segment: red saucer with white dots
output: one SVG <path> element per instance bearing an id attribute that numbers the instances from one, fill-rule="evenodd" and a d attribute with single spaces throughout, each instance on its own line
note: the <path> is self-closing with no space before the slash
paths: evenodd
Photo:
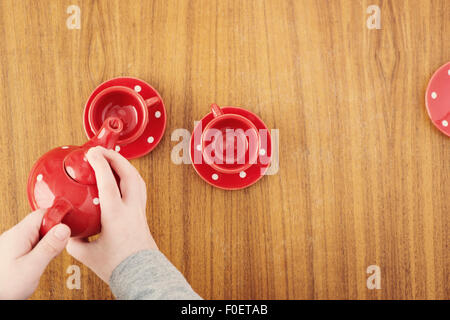
<path id="1" fill-rule="evenodd" d="M 166 125 L 166 113 L 164 104 L 162 99 L 158 92 L 151 86 L 142 80 L 130 77 L 119 77 L 105 82 L 100 85 L 93 91 L 86 104 L 83 117 L 83 123 L 86 134 L 90 140 L 95 134 L 89 125 L 88 114 L 89 107 L 97 94 L 107 88 L 114 86 L 122 86 L 130 88 L 134 90 L 141 95 L 144 100 L 156 97 L 160 98 L 157 104 L 149 108 L 149 118 L 148 123 L 142 135 L 134 141 L 126 145 L 116 145 L 115 150 L 128 159 L 134 159 L 145 155 L 152 151 L 159 143 L 164 133 Z"/>
<path id="2" fill-rule="evenodd" d="M 238 114 L 250 120 L 260 132 L 263 131 L 268 135 L 260 138 L 260 143 L 259 154 L 257 162 L 244 171 L 232 174 L 219 172 L 206 163 L 201 150 L 201 136 L 203 130 L 214 117 L 212 111 L 199 121 L 195 127 L 190 142 L 190 157 L 194 168 L 201 178 L 213 186 L 227 190 L 235 190 L 245 188 L 255 183 L 265 175 L 269 167 L 272 154 L 272 146 L 270 133 L 267 127 L 260 118 L 248 110 L 241 108 L 228 106 L 220 108 L 224 114 Z M 200 163 L 196 163 L 195 159 L 201 159 Z"/>
<path id="3" fill-rule="evenodd" d="M 442 132 L 448 136 L 450 136 L 450 61 L 436 71 L 429 83 L 426 93 L 426 105 L 429 116 L 436 127 Z"/>

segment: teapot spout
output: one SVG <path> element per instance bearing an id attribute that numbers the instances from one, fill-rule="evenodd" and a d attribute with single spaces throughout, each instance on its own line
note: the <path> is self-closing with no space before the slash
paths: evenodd
<path id="1" fill-rule="evenodd" d="M 113 148 L 118 140 L 123 128 L 123 123 L 118 117 L 109 117 L 104 122 L 102 126 L 96 135 L 82 146 L 67 155 L 64 160 L 64 167 L 68 175 L 74 180 L 82 184 L 96 184 L 95 173 L 85 157 L 87 151 L 91 148 L 97 146 L 101 146 L 107 149 Z"/>
<path id="2" fill-rule="evenodd" d="M 98 133 L 81 147 L 89 149 L 89 148 L 97 146 L 101 146 L 107 149 L 113 148 L 119 138 L 120 134 L 122 131 L 124 126 L 122 120 L 117 117 L 108 117 L 104 122 Z"/>

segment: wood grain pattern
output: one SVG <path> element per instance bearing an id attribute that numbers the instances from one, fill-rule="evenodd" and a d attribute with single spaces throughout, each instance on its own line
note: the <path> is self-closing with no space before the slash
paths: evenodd
<path id="1" fill-rule="evenodd" d="M 30 211 L 26 196 L 26 179 L 32 164 L 45 152 L 58 145 L 81 144 L 86 141 L 81 122 L 83 106 L 92 90 L 101 82 L 120 75 L 131 75 L 148 81 L 162 94 L 168 113 L 167 131 L 160 145 L 148 156 L 132 161 L 148 184 L 148 217 L 152 232 L 160 248 L 184 274 L 197 292 L 205 298 L 223 299 L 450 299 L 449 262 L 450 140 L 433 127 L 427 116 L 424 104 L 425 88 L 433 72 L 450 58 L 450 2 L 445 0 L 345 1 L 306 0 L 230 1 L 197 0 L 159 1 L 1 0 L 0 5 L 0 182 L 0 232 L 6 231 Z M 178 128 L 193 129 L 193 122 L 207 113 L 211 101 L 223 105 L 245 106 L 260 116 L 270 128 L 279 129 L 279 171 L 245 190 L 232 192 L 215 189 L 202 181 L 190 165 L 174 165 L 170 159 L 171 150 L 179 142 L 171 140 L 171 132 Z M 50 264 L 33 299 L 113 299 L 107 285 L 65 252 Z M 82 290 L 66 289 L 66 268 L 72 264 L 81 265 Z M 366 7 L 378 3 L 382 14 L 382 30 L 367 30 Z M 381 266 L 382 290 L 368 290 L 366 268 L 373 264 Z M 81 30 L 68 30 L 66 8 L 72 4 L 81 6 Z"/>

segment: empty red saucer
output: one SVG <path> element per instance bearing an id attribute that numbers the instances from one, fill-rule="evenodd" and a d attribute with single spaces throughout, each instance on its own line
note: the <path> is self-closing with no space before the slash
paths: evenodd
<path id="1" fill-rule="evenodd" d="M 267 127 L 260 118 L 248 110 L 242 108 L 229 106 L 227 107 L 222 107 L 223 114 L 235 114 L 243 117 L 249 120 L 258 130 L 260 134 L 260 142 L 257 161 L 245 170 L 234 173 L 227 173 L 218 171 L 208 164 L 203 155 L 201 138 L 203 131 L 214 118 L 213 112 L 209 113 L 197 123 L 192 134 L 190 144 L 190 157 L 194 168 L 203 180 L 212 185 L 219 188 L 229 190 L 235 190 L 245 188 L 255 183 L 264 176 L 269 167 L 272 153 L 272 146 L 270 133 Z"/>
<path id="2" fill-rule="evenodd" d="M 99 85 L 93 92 L 87 101 L 84 109 L 83 120 L 84 129 L 89 139 L 97 133 L 93 131 L 89 122 L 89 111 L 94 100 L 101 92 L 108 88 L 119 86 L 126 87 L 135 91 L 145 100 L 153 98 L 159 100 L 148 108 L 148 123 L 140 136 L 133 141 L 127 144 L 119 144 L 115 146 L 115 150 L 128 159 L 134 159 L 145 155 L 152 151 L 159 143 L 164 133 L 166 125 L 166 113 L 164 104 L 162 98 L 154 88 L 144 81 L 136 78 L 128 77 L 119 77 L 107 81 Z"/>
<path id="3" fill-rule="evenodd" d="M 426 93 L 426 105 L 429 116 L 435 126 L 442 132 L 448 136 L 450 136 L 450 61 L 437 70 L 432 77 L 429 83 Z"/>

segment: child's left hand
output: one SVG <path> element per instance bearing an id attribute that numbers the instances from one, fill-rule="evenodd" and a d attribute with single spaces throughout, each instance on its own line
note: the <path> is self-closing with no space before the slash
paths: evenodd
<path id="1" fill-rule="evenodd" d="M 41 223 L 45 210 L 38 210 L 31 213 L 15 226 L 9 230 L 0 235 L 0 299 L 25 299 L 32 295 L 39 283 L 39 280 L 45 269 L 52 259 L 58 255 L 65 248 L 70 236 L 70 230 L 68 226 L 61 224 L 54 226 L 39 242 L 39 231 Z"/>

